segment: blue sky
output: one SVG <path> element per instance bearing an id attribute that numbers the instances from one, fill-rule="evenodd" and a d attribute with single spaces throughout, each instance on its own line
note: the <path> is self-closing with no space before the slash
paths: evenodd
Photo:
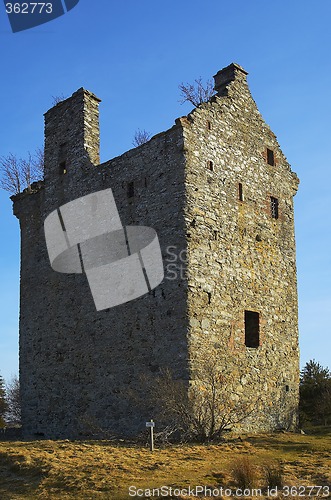
<path id="1" fill-rule="evenodd" d="M 110 0 L 80 0 L 79 4 L 67 14 L 47 24 L 15 34 L 11 32 L 4 6 L 0 4 L 1 77 L 0 82 L 0 155 L 7 155 L 11 152 L 23 157 L 43 144 L 43 113 L 52 106 L 53 96 L 68 96 L 82 86 L 100 96 L 101 157 L 104 161 L 132 147 L 132 138 L 137 127 L 155 134 L 172 126 L 176 117 L 187 114 L 191 107 L 179 105 L 178 83 L 191 81 L 200 76 L 205 80 L 231 62 L 239 62 L 249 73 L 249 84 L 260 111 L 277 136 L 284 153 L 302 181 L 295 200 L 298 277 L 299 287 L 301 365 L 313 358 L 331 368 L 330 314 L 331 310 L 330 261 L 331 231 L 330 163 L 331 69 L 331 3 L 327 0 L 308 1 L 262 0 L 169 0 L 163 3 L 149 0 L 118 2 Z M 7 379 L 18 370 L 19 260 L 19 224 L 13 216 L 8 193 L 1 191 L 0 196 L 0 227 L 1 231 L 0 264 L 0 373 Z"/>

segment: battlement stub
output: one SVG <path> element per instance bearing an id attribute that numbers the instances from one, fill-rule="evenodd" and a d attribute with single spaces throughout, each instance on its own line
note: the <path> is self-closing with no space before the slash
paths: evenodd
<path id="1" fill-rule="evenodd" d="M 100 162 L 99 113 L 98 106 L 101 101 L 92 93 L 82 88 L 72 94 L 72 96 L 60 102 L 45 113 L 45 180 L 56 173 L 63 173 L 63 171 L 70 175 L 76 168 L 80 168 L 88 162 L 97 166 Z"/>
<path id="2" fill-rule="evenodd" d="M 235 63 L 231 63 L 230 65 L 217 72 L 214 76 L 215 87 L 214 87 L 216 92 L 221 95 L 224 91 L 227 85 L 231 82 L 235 80 L 240 80 L 246 82 L 246 76 L 248 73 L 239 65 Z"/>

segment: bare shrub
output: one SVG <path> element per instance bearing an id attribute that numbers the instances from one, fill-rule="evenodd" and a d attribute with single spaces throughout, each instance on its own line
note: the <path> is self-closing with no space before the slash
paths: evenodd
<path id="1" fill-rule="evenodd" d="M 187 83 L 186 84 L 182 83 L 178 86 L 181 93 L 181 97 L 179 102 L 182 104 L 186 102 L 189 102 L 195 106 L 195 107 L 199 105 L 204 102 L 207 102 L 215 93 L 214 87 L 212 81 L 208 80 L 204 85 L 200 76 L 199 78 L 195 80 L 193 84 Z"/>
<path id="2" fill-rule="evenodd" d="M 61 94 L 57 96 L 52 96 L 52 105 L 54 106 L 65 100 L 67 97 L 63 95 L 65 94 Z"/>
<path id="3" fill-rule="evenodd" d="M 257 474 L 255 466 L 249 458 L 243 457 L 244 458 L 239 458 L 233 463 L 231 468 L 233 479 L 235 480 L 237 487 L 241 489 L 242 491 L 246 489 L 251 489 L 255 486 L 257 478 Z"/>
<path id="4" fill-rule="evenodd" d="M 135 133 L 132 143 L 135 147 L 137 147 L 148 142 L 152 135 L 152 134 L 146 131 L 147 130 L 142 130 L 138 129 Z"/>
<path id="5" fill-rule="evenodd" d="M 34 176 L 39 180 L 44 178 L 44 169 L 45 161 L 44 152 L 44 148 L 37 148 L 33 157 L 32 158 L 32 163 L 34 171 Z"/>
<path id="6" fill-rule="evenodd" d="M 1 375 L 0 376 L 0 428 L 4 427 L 5 425 L 4 417 L 7 410 L 6 394 L 5 391 L 4 381 Z"/>
<path id="7" fill-rule="evenodd" d="M 151 385 L 152 397 L 154 397 L 154 407 L 158 408 L 159 419 L 167 423 L 168 427 L 176 430 L 175 434 L 183 441 L 195 440 L 201 442 L 217 440 L 223 435 L 226 430 L 230 430 L 232 426 L 245 420 L 255 411 L 256 401 L 241 400 L 234 401 L 230 388 L 230 375 L 224 374 L 220 366 L 216 350 L 211 349 L 205 356 L 200 352 L 201 357 L 195 362 L 194 379 L 191 383 L 181 380 L 176 380 L 169 369 L 162 372 L 155 383 Z"/>
<path id="8" fill-rule="evenodd" d="M 21 411 L 20 388 L 19 379 L 15 376 L 6 384 L 6 396 L 7 410 L 5 415 L 5 419 L 8 424 L 13 425 L 21 425 Z"/>
<path id="9" fill-rule="evenodd" d="M 13 194 L 17 194 L 21 191 L 21 187 L 24 175 L 23 175 L 19 160 L 11 153 L 6 157 L 0 157 L 1 176 L 0 183 L 1 188 Z"/>
<path id="10" fill-rule="evenodd" d="M 28 154 L 27 159 L 18 158 L 11 153 L 7 156 L 0 157 L 0 170 L 1 174 L 0 181 L 0 188 L 5 190 L 15 195 L 21 192 L 26 188 L 31 189 L 32 183 L 43 179 L 44 173 L 44 154 L 43 149 L 40 148 L 36 150 L 35 155 Z"/>

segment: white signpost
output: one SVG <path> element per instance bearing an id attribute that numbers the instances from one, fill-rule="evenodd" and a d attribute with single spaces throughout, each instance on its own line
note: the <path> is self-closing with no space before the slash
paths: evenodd
<path id="1" fill-rule="evenodd" d="M 150 451 L 154 451 L 154 431 L 155 423 L 151 418 L 151 420 L 150 422 L 146 422 L 146 427 L 149 428 L 150 428 Z"/>

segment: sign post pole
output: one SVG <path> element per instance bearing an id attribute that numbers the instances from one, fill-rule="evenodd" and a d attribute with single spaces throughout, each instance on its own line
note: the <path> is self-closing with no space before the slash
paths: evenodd
<path id="1" fill-rule="evenodd" d="M 146 422 L 146 427 L 149 427 L 150 429 L 150 451 L 154 451 L 154 428 L 155 424 L 153 420 L 152 418 L 150 422 Z"/>

